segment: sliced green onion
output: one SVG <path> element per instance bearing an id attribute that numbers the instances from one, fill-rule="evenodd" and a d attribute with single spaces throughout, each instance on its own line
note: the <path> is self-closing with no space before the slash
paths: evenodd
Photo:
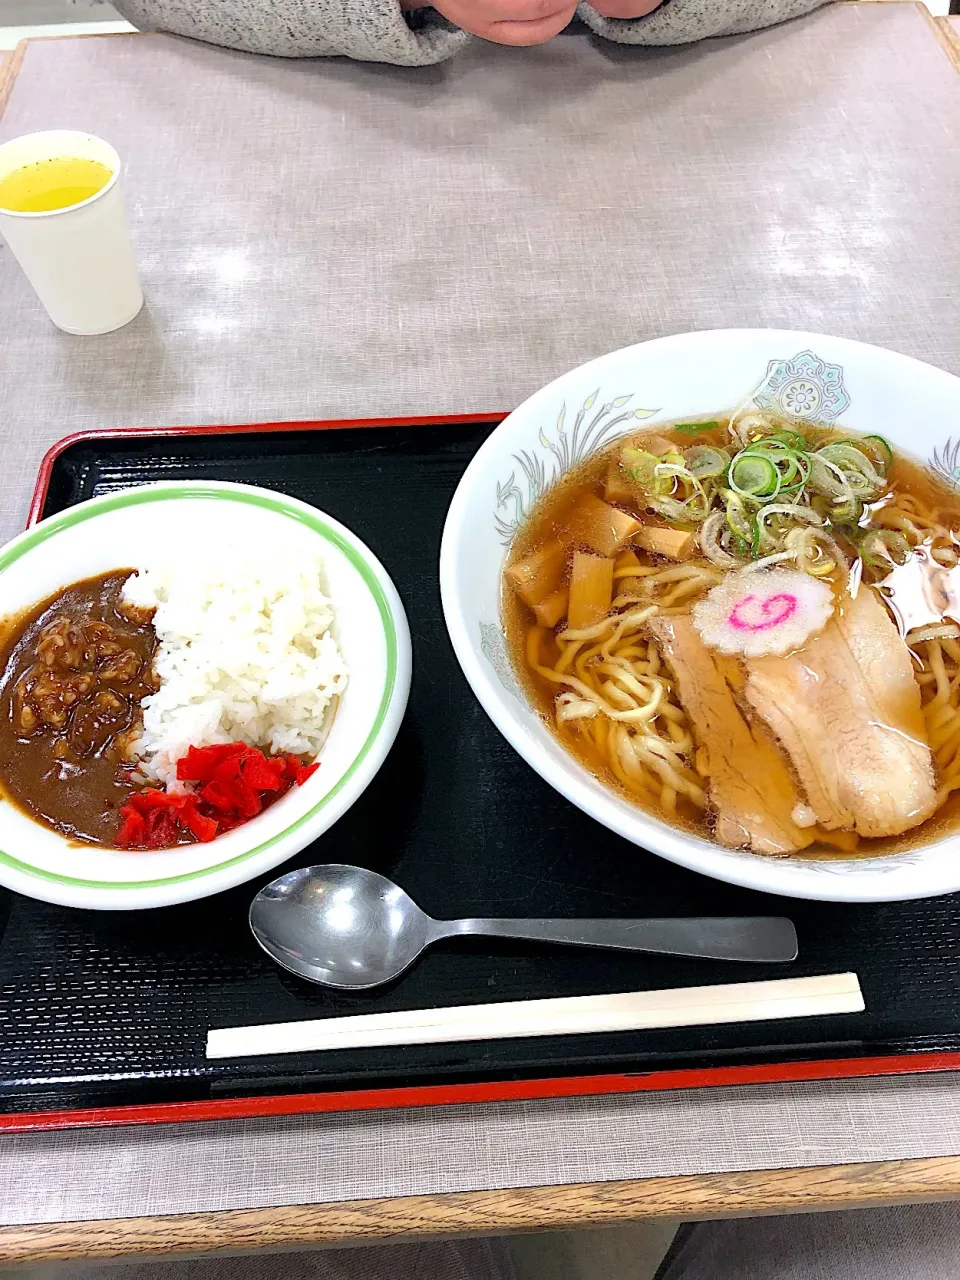
<path id="1" fill-rule="evenodd" d="M 712 446 L 692 446 L 684 451 L 683 456 L 685 464 L 696 477 L 701 480 L 718 478 L 725 474 L 730 462 L 729 454 L 723 450 Z"/>
<path id="2" fill-rule="evenodd" d="M 730 418 L 728 428 L 731 436 L 739 442 L 744 447 L 748 447 L 759 440 L 767 437 L 771 431 L 775 429 L 774 425 L 764 413 L 754 410 L 746 411 L 740 410 Z"/>
<path id="3" fill-rule="evenodd" d="M 781 476 L 781 494 L 786 493 L 799 492 L 804 487 L 809 476 L 810 467 L 805 454 L 787 453 L 779 460 L 778 465 Z"/>
<path id="4" fill-rule="evenodd" d="M 647 451 L 628 446 L 621 450 L 620 458 L 621 464 L 643 493 L 653 491 L 654 477 L 654 470 L 661 460 L 658 456 Z"/>
<path id="5" fill-rule="evenodd" d="M 859 552 L 864 563 L 872 567 L 889 567 L 904 564 L 912 553 L 912 548 L 902 533 L 887 529 L 875 529 L 867 532 L 860 543 Z"/>
<path id="6" fill-rule="evenodd" d="M 751 450 L 744 450 L 735 457 L 729 468 L 728 479 L 729 487 L 742 498 L 753 500 L 767 500 L 775 497 L 779 491 L 781 483 L 781 477 L 777 467 L 771 459 L 763 453 Z"/>
<path id="7" fill-rule="evenodd" d="M 744 448 L 750 449 L 750 450 L 775 452 L 784 451 L 794 452 L 793 446 L 775 435 L 764 435 L 757 438 Z"/>
<path id="8" fill-rule="evenodd" d="M 829 517 L 832 523 L 843 525 L 856 525 L 863 513 L 864 505 L 856 495 L 852 495 L 847 499 L 842 499 L 830 504 L 828 511 Z"/>
<path id="9" fill-rule="evenodd" d="M 796 451 L 801 451 L 807 449 L 807 444 L 803 435 L 798 432 L 784 428 L 778 428 L 768 437 L 764 437 L 765 440 L 777 441 Z"/>
<path id="10" fill-rule="evenodd" d="M 670 463 L 660 463 L 654 469 L 654 496 L 650 504 L 653 509 L 673 523 L 698 523 L 709 514 L 711 500 L 697 477 L 685 465 Z M 678 484 L 682 484 L 691 491 L 685 499 L 677 497 Z"/>
<path id="11" fill-rule="evenodd" d="M 813 508 L 793 503 L 770 503 L 763 507 L 758 515 L 765 520 L 773 515 L 785 515 L 811 525 L 822 525 L 823 521 L 821 516 Z"/>
<path id="12" fill-rule="evenodd" d="M 884 437 L 879 435 L 867 435 L 860 443 L 860 447 L 867 446 L 872 450 L 871 456 L 876 465 L 880 467 L 886 476 L 889 472 L 895 459 L 892 447 Z"/>
<path id="13" fill-rule="evenodd" d="M 667 496 L 675 494 L 678 481 L 694 488 L 700 487 L 697 479 L 682 460 L 678 462 L 672 462 L 660 460 L 654 468 L 654 492 L 659 496 Z"/>
<path id="14" fill-rule="evenodd" d="M 831 442 L 819 452 L 841 446 L 847 449 L 853 449 L 867 458 L 875 470 L 880 470 L 884 475 L 888 472 L 894 460 L 894 453 L 891 445 L 884 437 L 877 435 L 870 435 L 859 438 L 849 438 Z"/>
<path id="15" fill-rule="evenodd" d="M 867 525 L 871 502 L 887 491 L 894 452 L 884 437 L 875 435 L 852 439 L 831 439 L 816 429 L 805 435 L 803 422 L 794 428 L 757 412 L 730 419 L 731 446 L 708 443 L 674 444 L 666 455 L 658 456 L 644 449 L 640 438 L 623 447 L 620 461 L 642 492 L 647 506 L 675 525 L 697 528 L 701 548 L 714 563 L 730 567 L 733 562 L 795 556 L 806 571 L 820 576 L 849 565 L 848 556 L 853 547 L 862 547 L 865 564 L 889 564 L 909 553 L 909 544 L 898 531 L 873 529 L 868 539 L 860 525 Z M 682 422 L 672 429 L 684 437 L 719 430 L 720 421 Z M 842 549 L 828 530 L 842 539 Z"/>
<path id="16" fill-rule="evenodd" d="M 762 527 L 758 518 L 754 516 L 750 548 L 751 557 L 755 559 L 759 556 L 760 552 L 762 533 Z"/>
<path id="17" fill-rule="evenodd" d="M 885 486 L 884 476 L 877 471 L 871 458 L 860 448 L 848 442 L 838 442 L 822 447 L 814 456 L 836 465 L 842 472 L 850 488 L 859 494 L 869 497 L 879 494 Z"/>
<path id="18" fill-rule="evenodd" d="M 738 494 L 730 490 L 724 490 L 723 495 L 726 508 L 726 520 L 731 533 L 744 544 L 744 551 L 748 553 L 754 534 L 755 523 L 752 517 L 747 511 L 744 501 Z"/>
<path id="19" fill-rule="evenodd" d="M 738 567 L 742 560 L 747 558 L 749 551 L 742 539 L 730 534 L 727 528 L 725 513 L 720 510 L 715 510 L 709 515 L 700 528 L 698 539 L 701 550 L 710 562 L 724 568 Z M 732 541 L 738 555 L 732 555 L 724 544 L 724 539 Z"/>
<path id="20" fill-rule="evenodd" d="M 785 542 L 785 547 L 795 555 L 798 567 L 816 578 L 829 576 L 840 565 L 846 566 L 846 561 L 839 546 L 831 536 L 821 528 L 811 528 L 795 528 L 788 533 Z"/>
<path id="21" fill-rule="evenodd" d="M 782 492 L 799 493 L 805 484 L 809 474 L 809 464 L 804 454 L 797 452 L 791 442 L 771 437 L 765 437 L 756 441 L 743 450 L 734 460 L 735 468 L 741 458 L 759 458 L 776 468 L 779 478 L 779 485 L 769 485 L 767 493 L 753 494 L 747 486 L 742 485 L 739 470 L 733 477 L 737 482 L 734 487 L 744 488 L 751 497 L 761 496 L 771 498 Z"/>
<path id="22" fill-rule="evenodd" d="M 789 503 L 771 503 L 764 506 L 757 514 L 758 547 L 770 546 L 777 547 L 779 538 L 774 537 L 767 526 L 767 522 L 774 517 L 778 516 L 793 520 L 799 520 L 805 524 L 818 526 L 822 524 L 822 519 L 818 513 L 810 507 Z"/>
<path id="23" fill-rule="evenodd" d="M 651 509 L 672 524 L 685 526 L 696 525 L 704 519 L 709 510 L 709 503 L 705 494 L 694 494 L 689 499 L 681 500 L 668 496 L 651 498 L 649 504 Z"/>
<path id="24" fill-rule="evenodd" d="M 841 441 L 825 445 L 816 451 L 816 455 L 834 463 L 843 469 L 852 466 L 865 471 L 875 471 L 872 461 L 866 453 L 856 445 L 848 441 Z"/>
<path id="25" fill-rule="evenodd" d="M 808 483 L 814 491 L 834 500 L 845 500 L 852 496 L 852 491 L 844 473 L 837 465 L 817 452 L 808 455 L 810 470 Z"/>

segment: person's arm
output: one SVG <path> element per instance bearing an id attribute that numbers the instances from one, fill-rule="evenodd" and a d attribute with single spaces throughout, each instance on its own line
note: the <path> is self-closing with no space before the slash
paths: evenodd
<path id="1" fill-rule="evenodd" d="M 642 0 L 594 0 L 591 4 L 579 3 L 577 15 L 594 33 L 616 42 L 637 45 L 672 45 L 688 43 L 709 37 L 738 34 L 760 29 L 800 16 L 820 7 L 830 0 L 663 0 L 659 4 Z M 643 16 L 636 16 L 643 9 L 650 10 Z"/>
<path id="2" fill-rule="evenodd" d="M 146 0 L 112 0 L 120 14 L 140 30 L 165 31 L 222 46 L 257 53 L 288 57 L 344 56 L 356 59 L 410 66 L 432 65 L 453 56 L 468 43 L 471 37 L 441 16 L 436 10 L 399 0 L 314 0 L 309 5 L 297 0 Z"/>

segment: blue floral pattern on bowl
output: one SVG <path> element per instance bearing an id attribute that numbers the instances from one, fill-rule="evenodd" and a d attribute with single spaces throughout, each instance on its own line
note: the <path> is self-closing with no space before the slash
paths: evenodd
<path id="1" fill-rule="evenodd" d="M 512 456 L 517 465 L 505 481 L 497 485 L 494 521 L 503 545 L 509 544 L 537 502 L 553 481 L 581 463 L 617 436 L 627 434 L 638 421 L 654 416 L 659 410 L 625 409 L 633 394 L 617 395 L 602 405 L 589 420 L 587 416 L 601 394 L 598 388 L 583 402 L 571 427 L 566 424 L 567 405 L 562 403 L 556 423 L 548 431 L 541 429 L 538 435 L 542 453 L 532 453 L 525 450 Z M 616 410 L 625 410 L 612 417 Z"/>
<path id="2" fill-rule="evenodd" d="M 935 471 L 953 487 L 960 489 L 960 439 L 954 440 L 951 436 L 940 449 L 934 448 L 930 461 L 931 468 Z"/>
<path id="3" fill-rule="evenodd" d="M 875 874 L 887 875 L 904 867 L 916 866 L 922 861 L 922 849 L 914 851 L 888 854 L 878 857 L 819 859 L 808 857 L 787 857 L 782 861 L 802 864 L 806 870 L 818 875 L 849 876 L 871 876 Z M 743 861 L 755 859 L 758 855 L 751 852 L 728 849 L 718 850 L 716 854 L 725 860 Z"/>
<path id="4" fill-rule="evenodd" d="M 761 408 L 777 411 L 793 417 L 832 423 L 850 406 L 850 399 L 844 386 L 842 366 L 822 361 L 813 351 L 806 350 L 788 360 L 774 360 L 769 363 L 766 376 L 754 398 L 755 403 Z"/>
<path id="5" fill-rule="evenodd" d="M 503 688 L 518 700 L 523 701 L 523 695 L 507 652 L 505 638 L 502 627 L 488 623 L 480 623 L 480 649 L 494 670 Z"/>

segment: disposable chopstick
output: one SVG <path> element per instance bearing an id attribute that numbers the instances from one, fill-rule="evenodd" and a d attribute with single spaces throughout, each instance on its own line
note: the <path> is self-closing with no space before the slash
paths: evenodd
<path id="1" fill-rule="evenodd" d="M 865 1007 L 857 976 L 853 972 L 829 975 L 674 989 L 423 1009 L 211 1030 L 207 1038 L 207 1059 L 290 1053 L 568 1034 L 581 1034 L 771 1020 L 859 1012 Z"/>

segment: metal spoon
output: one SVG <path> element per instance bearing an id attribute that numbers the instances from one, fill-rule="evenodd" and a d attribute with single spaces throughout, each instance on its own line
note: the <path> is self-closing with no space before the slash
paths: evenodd
<path id="1" fill-rule="evenodd" d="M 271 882 L 254 897 L 249 914 L 250 927 L 259 945 L 282 967 L 309 981 L 342 989 L 361 990 L 387 983 L 402 974 L 428 946 L 443 938 L 476 935 L 707 958 L 759 962 L 789 962 L 797 957 L 797 936 L 791 920 L 773 917 L 645 919 L 464 919 L 441 922 L 430 917 L 395 883 L 369 870 L 337 863 L 294 870 Z"/>

